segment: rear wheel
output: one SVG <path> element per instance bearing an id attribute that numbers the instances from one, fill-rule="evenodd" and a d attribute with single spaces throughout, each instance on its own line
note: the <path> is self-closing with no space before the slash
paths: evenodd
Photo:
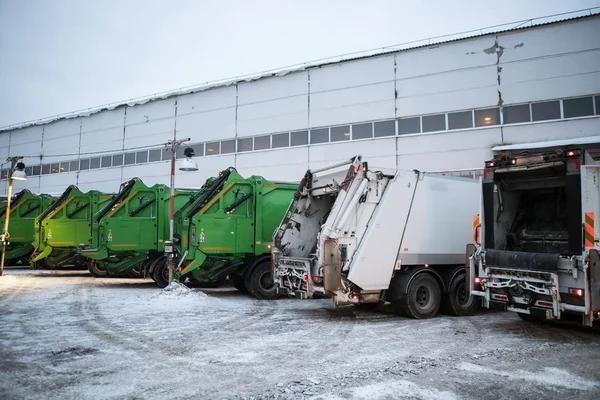
<path id="1" fill-rule="evenodd" d="M 246 292 L 248 291 L 246 287 L 246 285 L 242 276 L 238 273 L 233 272 L 235 273 L 233 273 L 229 275 L 229 279 L 232 285 L 238 290 L 242 292 Z"/>
<path id="2" fill-rule="evenodd" d="M 428 273 L 419 273 L 409 282 L 405 297 L 404 295 L 392 302 L 395 312 L 417 319 L 425 319 L 434 317 L 437 313 L 440 305 L 441 295 L 441 290 L 438 282 L 435 277 Z"/>
<path id="3" fill-rule="evenodd" d="M 475 311 L 477 307 L 477 299 L 469 294 L 469 289 L 466 284 L 465 279 L 465 273 L 462 272 L 457 274 L 451 282 L 449 286 L 448 294 L 445 296 L 440 308 L 443 313 L 458 316 L 465 316 L 472 315 Z"/>
<path id="4" fill-rule="evenodd" d="M 246 282 L 246 287 L 251 295 L 259 299 L 265 300 L 269 300 L 278 298 L 276 287 L 273 283 L 271 272 L 270 260 L 265 260 L 256 266 Z"/>
<path id="5" fill-rule="evenodd" d="M 144 273 L 144 269 L 145 263 L 141 262 L 127 270 L 127 276 L 131 278 L 143 278 Z"/>
<path id="6" fill-rule="evenodd" d="M 169 274 L 168 265 L 166 257 L 162 256 L 157 258 L 153 264 L 152 278 L 160 288 L 164 288 L 168 286 L 169 282 Z"/>
<path id="7" fill-rule="evenodd" d="M 100 261 L 92 260 L 91 260 L 88 265 L 88 269 L 92 276 L 97 277 L 104 277 L 108 276 L 108 273 L 104 263 Z"/>

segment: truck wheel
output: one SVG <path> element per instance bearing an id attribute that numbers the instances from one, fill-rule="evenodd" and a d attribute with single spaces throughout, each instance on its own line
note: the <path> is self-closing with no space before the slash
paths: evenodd
<path id="1" fill-rule="evenodd" d="M 128 270 L 127 271 L 127 275 L 128 277 L 137 279 L 139 278 L 143 278 L 144 268 L 144 262 L 140 262 Z"/>
<path id="2" fill-rule="evenodd" d="M 154 264 L 154 268 L 152 274 L 153 279 L 160 288 L 164 288 L 168 286 L 169 282 L 168 281 L 169 274 L 168 265 L 167 261 L 165 257 L 159 257 Z"/>
<path id="3" fill-rule="evenodd" d="M 95 277 L 104 277 L 108 276 L 108 273 L 105 266 L 103 262 L 97 261 L 92 259 L 89 263 L 88 268 L 89 272 Z"/>
<path id="4" fill-rule="evenodd" d="M 434 317 L 438 311 L 440 305 L 441 295 L 441 289 L 435 277 L 428 273 L 418 273 L 410 282 L 405 296 L 392 303 L 395 311 L 407 316 L 419 319 L 425 319 Z"/>
<path id="5" fill-rule="evenodd" d="M 248 291 L 245 284 L 244 280 L 241 275 L 237 273 L 233 273 L 229 275 L 229 279 L 232 285 L 238 290 L 244 293 Z"/>
<path id="6" fill-rule="evenodd" d="M 475 297 L 470 295 L 465 280 L 465 273 L 458 273 L 450 283 L 448 294 L 444 298 L 440 308 L 443 313 L 456 316 L 468 316 L 473 314 L 477 307 L 477 301 Z"/>
<path id="7" fill-rule="evenodd" d="M 246 286 L 250 294 L 258 299 L 267 300 L 275 299 L 279 297 L 271 276 L 271 266 L 269 260 L 265 260 L 258 265 L 253 271 L 246 282 Z"/>

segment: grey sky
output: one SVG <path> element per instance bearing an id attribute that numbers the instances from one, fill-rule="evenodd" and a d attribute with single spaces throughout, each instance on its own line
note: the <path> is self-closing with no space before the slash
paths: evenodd
<path id="1" fill-rule="evenodd" d="M 600 6 L 600 0 L 462 0 L 458 1 L 356 0 L 253 0 L 192 1 L 114 0 L 83 1 L 79 0 L 0 0 L 0 126 L 95 106 L 213 80 L 241 75 L 331 56 L 546 15 Z"/>

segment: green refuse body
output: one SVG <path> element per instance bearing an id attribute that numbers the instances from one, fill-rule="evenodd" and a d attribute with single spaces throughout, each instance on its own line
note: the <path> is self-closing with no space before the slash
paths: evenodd
<path id="1" fill-rule="evenodd" d="M 133 178 L 122 186 L 121 190 L 112 200 L 109 205 L 98 212 L 93 219 L 91 245 L 80 248 L 79 254 L 89 259 L 88 267 L 93 276 L 121 276 L 125 274 L 135 278 L 144 276 L 146 266 L 164 253 L 164 242 L 169 236 L 169 213 L 170 191 L 168 186 L 159 183 L 150 187 L 145 185 L 139 178 Z M 176 189 L 174 199 L 174 209 L 177 210 L 188 201 L 196 191 Z"/>
<path id="2" fill-rule="evenodd" d="M 34 228 L 35 218 L 51 205 L 57 198 L 47 194 L 35 195 L 28 190 L 24 189 L 11 199 L 11 206 L 9 224 L 9 235 L 6 248 L 5 259 L 5 265 L 13 265 L 20 261 L 24 265 L 29 265 L 29 259 L 34 249 L 33 245 L 34 237 Z M 4 229 L 7 202 L 0 203 L 0 229 Z"/>
<path id="3" fill-rule="evenodd" d="M 94 190 L 83 193 L 76 186 L 71 185 L 66 190 L 54 203 L 35 219 L 34 251 L 30 262 L 31 268 L 55 268 L 70 265 L 83 265 L 86 259 L 78 255 L 78 247 L 91 245 L 92 237 L 92 224 L 94 215 L 109 204 L 114 195 Z"/>
<path id="4" fill-rule="evenodd" d="M 298 184 L 271 182 L 260 176 L 243 177 L 233 168 L 228 168 L 220 173 L 219 177 L 209 178 L 193 201 L 180 209 L 175 215 L 174 265 L 173 280 L 183 281 L 188 277 L 192 282 L 211 283 L 217 285 L 229 277 L 235 287 L 261 299 L 268 299 L 277 297 L 271 278 L 270 259 L 272 236 L 288 208 Z M 152 277 L 161 288 L 168 285 L 168 272 L 167 259 L 164 255 L 154 260 L 149 269 Z"/>

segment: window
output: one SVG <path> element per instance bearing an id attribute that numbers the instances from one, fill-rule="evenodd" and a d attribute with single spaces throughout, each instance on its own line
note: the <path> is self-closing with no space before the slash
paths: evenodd
<path id="1" fill-rule="evenodd" d="M 148 152 L 146 151 L 136 152 L 136 163 L 144 163 L 148 162 Z"/>
<path id="2" fill-rule="evenodd" d="M 112 165 L 115 166 L 122 166 L 123 164 L 123 154 L 119 154 L 117 155 L 113 155 L 112 158 Z"/>
<path id="3" fill-rule="evenodd" d="M 219 154 L 219 142 L 208 142 L 210 143 L 206 143 L 206 155 L 214 155 Z"/>
<path id="4" fill-rule="evenodd" d="M 395 121 L 393 120 L 389 120 L 387 121 L 375 122 L 374 125 L 374 136 L 376 137 L 395 136 Z"/>
<path id="5" fill-rule="evenodd" d="M 37 165 L 35 166 L 33 166 L 33 171 L 32 175 L 34 176 L 38 176 L 41 175 L 41 166 Z"/>
<path id="6" fill-rule="evenodd" d="M 90 169 L 95 169 L 100 168 L 100 158 L 94 158 L 90 159 Z"/>
<path id="7" fill-rule="evenodd" d="M 227 140 L 221 141 L 221 154 L 235 153 L 235 140 L 231 139 L 233 140 Z"/>
<path id="8" fill-rule="evenodd" d="M 347 124 L 346 126 L 342 126 L 334 127 L 331 128 L 331 142 L 350 140 L 350 128 Z"/>
<path id="9" fill-rule="evenodd" d="M 74 172 L 79 170 L 79 161 L 71 161 L 70 164 L 70 171 Z"/>
<path id="10" fill-rule="evenodd" d="M 0 172 L 0 178 L 3 179 L 8 179 L 8 170 L 6 169 L 2 169 Z"/>
<path id="11" fill-rule="evenodd" d="M 111 167 L 112 165 L 112 156 L 103 156 L 101 159 L 101 167 L 104 168 Z"/>
<path id="12" fill-rule="evenodd" d="M 60 167 L 60 172 L 68 172 L 70 171 L 69 166 L 69 162 L 61 162 Z"/>
<path id="13" fill-rule="evenodd" d="M 60 165 L 58 163 L 55 163 L 51 164 L 51 171 L 50 171 L 52 174 L 61 172 L 60 171 Z"/>
<path id="14" fill-rule="evenodd" d="M 237 146 L 238 152 L 243 152 L 252 151 L 253 149 L 253 138 L 244 138 L 240 139 L 237 139 Z"/>
<path id="15" fill-rule="evenodd" d="M 595 103 L 596 111 L 596 115 L 600 115 L 600 96 L 595 96 Z"/>
<path id="16" fill-rule="evenodd" d="M 310 143 L 312 144 L 327 143 L 329 140 L 329 129 L 327 128 L 321 128 L 319 129 L 314 129 L 310 130 Z"/>
<path id="17" fill-rule="evenodd" d="M 452 130 L 455 129 L 464 129 L 473 127 L 473 118 L 472 111 L 465 111 L 463 112 L 448 113 L 448 129 Z"/>
<path id="18" fill-rule="evenodd" d="M 557 119 L 561 119 L 560 106 L 560 101 L 551 101 L 547 102 L 533 103 L 532 106 L 532 111 L 533 121 L 539 121 Z"/>
<path id="19" fill-rule="evenodd" d="M 358 124 L 352 125 L 352 140 L 371 138 L 373 137 L 373 127 L 372 123 L 366 123 L 364 124 Z"/>
<path id="20" fill-rule="evenodd" d="M 162 160 L 171 160 L 171 151 L 165 148 L 165 149 L 162 150 Z"/>
<path id="21" fill-rule="evenodd" d="M 582 97 L 582 98 L 570 99 L 563 100 L 563 108 L 564 118 L 569 118 L 585 116 L 594 115 L 593 97 Z"/>
<path id="22" fill-rule="evenodd" d="M 161 151 L 160 149 L 156 149 L 154 150 L 150 150 L 149 153 L 149 160 L 150 162 L 154 162 L 161 161 Z"/>
<path id="23" fill-rule="evenodd" d="M 269 149 L 270 147 L 271 136 L 260 136 L 258 137 L 254 137 L 254 150 L 258 150 Z M 285 141 L 286 139 L 286 147 L 287 145 L 287 134 L 285 134 L 286 136 Z"/>
<path id="24" fill-rule="evenodd" d="M 299 131 L 297 132 L 291 132 L 291 146 L 295 146 L 306 145 L 308 144 L 308 131 Z"/>
<path id="25" fill-rule="evenodd" d="M 404 118 L 398 119 L 398 131 L 399 135 L 418 133 L 421 133 L 420 118 L 418 117 L 412 117 L 410 118 Z"/>
<path id="26" fill-rule="evenodd" d="M 26 175 L 29 176 L 33 176 L 33 167 L 26 167 L 25 170 Z"/>
<path id="27" fill-rule="evenodd" d="M 499 108 L 490 108 L 488 109 L 474 110 L 475 122 L 475 126 L 478 127 L 485 126 L 498 125 L 500 120 Z"/>
<path id="28" fill-rule="evenodd" d="M 193 143 L 189 146 L 193 148 L 194 152 L 194 157 L 201 157 L 205 155 L 204 152 L 204 143 Z"/>
<path id="29" fill-rule="evenodd" d="M 88 159 L 81 159 L 80 162 L 80 170 L 89 170 L 90 168 L 90 160 Z"/>
<path id="30" fill-rule="evenodd" d="M 276 148 L 289 147 L 290 144 L 289 133 L 283 133 L 279 134 L 276 134 L 272 135 L 272 148 Z M 256 147 L 256 142 L 255 145 Z"/>
<path id="31" fill-rule="evenodd" d="M 45 164 L 43 165 L 42 166 L 42 173 L 43 175 L 50 174 L 50 166 L 49 164 Z"/>
<path id="32" fill-rule="evenodd" d="M 422 119 L 423 132 L 428 132 L 445 130 L 446 128 L 445 114 L 440 114 L 436 115 L 423 116 Z"/>
<path id="33" fill-rule="evenodd" d="M 529 104 L 523 104 L 525 105 L 505 106 L 503 109 L 503 123 L 508 124 L 526 122 L 531 122 L 530 109 Z"/>
<path id="34" fill-rule="evenodd" d="M 131 165 L 135 164 L 135 160 L 136 154 L 134 153 L 125 153 L 124 156 L 124 165 Z"/>

